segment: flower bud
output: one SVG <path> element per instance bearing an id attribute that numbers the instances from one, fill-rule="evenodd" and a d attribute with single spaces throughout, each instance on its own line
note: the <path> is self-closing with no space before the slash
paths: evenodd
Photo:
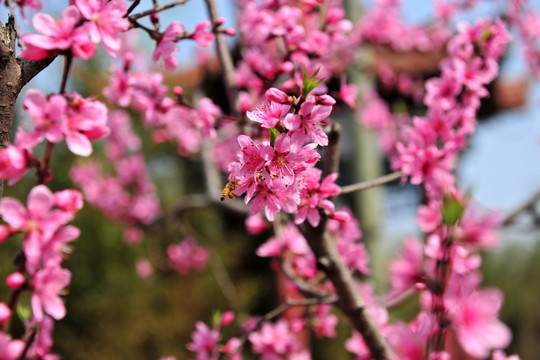
<path id="1" fill-rule="evenodd" d="M 25 279 L 24 275 L 19 272 L 15 272 L 7 277 L 6 280 L 6 284 L 13 290 L 15 290 L 19 288 L 24 284 L 25 280 Z"/>
<path id="2" fill-rule="evenodd" d="M 223 30 L 223 33 L 230 36 L 236 36 L 236 29 L 232 28 L 232 27 L 228 28 L 227 28 Z"/>
<path id="3" fill-rule="evenodd" d="M 326 94 L 324 95 L 320 95 L 316 96 L 315 100 L 318 105 L 332 106 L 336 103 L 335 99 L 330 96 Z"/>
<path id="4" fill-rule="evenodd" d="M 289 102 L 289 96 L 285 93 L 282 91 L 276 88 L 272 87 L 273 88 L 268 89 L 265 94 L 266 98 L 270 101 L 281 104 L 288 104 Z"/>
<path id="5" fill-rule="evenodd" d="M 0 322 L 1 324 L 5 323 L 6 320 L 10 318 L 11 314 L 11 311 L 9 307 L 4 303 L 0 303 Z"/>
<path id="6" fill-rule="evenodd" d="M 229 311 L 227 311 L 223 313 L 221 319 L 221 326 L 223 327 L 228 325 L 233 321 L 234 321 L 235 316 L 233 312 Z"/>

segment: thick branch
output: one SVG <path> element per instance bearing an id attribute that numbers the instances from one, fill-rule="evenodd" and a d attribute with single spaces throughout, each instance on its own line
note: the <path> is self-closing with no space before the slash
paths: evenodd
<path id="1" fill-rule="evenodd" d="M 16 100 L 23 86 L 27 83 L 42 70 L 48 66 L 55 58 L 51 58 L 40 61 L 34 62 L 16 58 L 15 51 L 15 45 L 17 37 L 17 33 L 15 29 L 14 18 L 10 17 L 5 25 L 0 24 L 0 149 L 4 148 L 8 145 L 11 132 Z M 3 181 L 0 180 L 0 198 L 3 191 Z"/>
<path id="2" fill-rule="evenodd" d="M 391 353 L 390 349 L 384 338 L 382 337 L 378 326 L 368 313 L 364 302 L 358 291 L 352 275 L 343 262 L 334 243 L 328 233 L 324 231 L 326 222 L 325 214 L 321 214 L 322 219 L 318 227 L 314 228 L 308 224 L 304 223 L 301 230 L 316 257 L 318 264 L 332 283 L 335 289 L 338 299 L 338 306 L 345 314 L 353 326 L 362 336 L 371 353 L 372 358 L 378 360 L 388 359 Z"/>
<path id="3" fill-rule="evenodd" d="M 402 172 L 399 171 L 386 175 L 367 181 L 349 185 L 341 187 L 341 194 L 346 194 L 358 191 L 361 191 L 369 188 L 378 186 L 386 184 L 396 180 L 403 176 Z"/>

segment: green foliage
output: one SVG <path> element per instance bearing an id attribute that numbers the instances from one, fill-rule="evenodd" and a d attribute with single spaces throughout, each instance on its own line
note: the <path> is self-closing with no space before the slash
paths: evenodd
<path id="1" fill-rule="evenodd" d="M 319 85 L 326 80 L 323 78 L 324 79 L 315 80 L 318 74 L 320 69 L 318 69 L 310 76 L 307 75 L 307 71 L 305 67 L 303 69 L 303 81 L 302 96 L 304 99 Z"/>
<path id="2" fill-rule="evenodd" d="M 461 218 L 463 214 L 466 207 L 467 200 L 461 200 L 457 198 L 451 194 L 445 194 L 443 197 L 442 216 L 444 224 L 451 226 L 455 225 Z"/>

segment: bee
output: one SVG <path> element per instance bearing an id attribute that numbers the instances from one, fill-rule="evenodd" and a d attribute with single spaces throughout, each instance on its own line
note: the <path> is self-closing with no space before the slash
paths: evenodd
<path id="1" fill-rule="evenodd" d="M 236 188 L 236 183 L 233 181 L 229 181 L 226 185 L 221 194 L 221 196 L 220 200 L 223 201 L 227 198 L 227 197 L 233 199 L 237 197 L 231 192 L 234 191 Z"/>

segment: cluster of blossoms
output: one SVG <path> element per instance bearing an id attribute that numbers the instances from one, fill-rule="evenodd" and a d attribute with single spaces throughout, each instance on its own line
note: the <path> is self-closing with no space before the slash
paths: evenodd
<path id="1" fill-rule="evenodd" d="M 525 57 L 529 65 L 530 70 L 536 77 L 540 77 L 540 17 L 533 7 L 525 1 L 521 0 L 514 0 L 509 2 L 507 13 L 509 21 L 516 27 L 520 34 L 523 44 Z"/>
<path id="2" fill-rule="evenodd" d="M 104 104 L 91 98 L 83 98 L 75 93 L 62 95 L 56 94 L 47 96 L 37 90 L 30 89 L 22 106 L 28 111 L 33 129 L 26 131 L 22 128 L 18 130 L 14 144 L 0 150 L 0 177 L 8 180 L 10 185 L 16 182 L 32 167 L 38 167 L 38 176 L 45 180 L 49 180 L 50 174 L 40 174 L 40 171 L 49 171 L 44 164 L 49 161 L 50 154 L 46 154 L 42 162 L 32 153 L 33 148 L 46 139 L 50 146 L 65 139 L 69 150 L 79 156 L 89 156 L 92 152 L 92 146 L 90 141 L 100 139 L 108 134 L 107 118 L 108 110 Z"/>
<path id="3" fill-rule="evenodd" d="M 425 52 L 437 50 L 443 48 L 446 43 L 451 36 L 451 32 L 448 26 L 439 22 L 434 23 L 430 26 L 408 24 L 403 22 L 401 16 L 401 6 L 402 0 L 376 0 L 373 5 L 365 15 L 359 25 L 359 32 L 362 42 L 386 46 L 396 51 L 418 51 Z M 441 4 L 437 8 L 442 9 Z M 448 7 L 446 13 L 450 11 Z"/>
<path id="4" fill-rule="evenodd" d="M 335 75 L 344 74 L 344 69 L 356 59 L 354 49 L 358 47 L 359 37 L 355 31 L 353 23 L 345 18 L 345 12 L 339 0 L 324 5 L 319 1 L 305 1 L 300 3 L 293 1 L 276 2 L 272 1 L 262 2 L 251 0 L 242 0 L 239 4 L 240 13 L 237 18 L 242 19 L 239 24 L 243 53 L 243 57 L 236 68 L 236 79 L 238 87 L 243 90 L 240 94 L 240 100 L 248 103 L 252 100 L 257 101 L 267 89 L 266 84 L 275 82 L 284 75 L 288 80 L 281 87 L 287 92 L 293 92 L 302 86 L 300 78 L 296 76 L 304 66 L 311 72 L 320 69 L 320 76 L 328 79 Z M 354 96 L 356 88 L 353 84 L 346 84 L 346 79 L 341 77 L 343 90 L 338 96 L 351 106 L 356 103 Z"/>
<path id="5" fill-rule="evenodd" d="M 170 245 L 167 249 L 167 254 L 170 265 L 174 270 L 181 274 L 185 274 L 194 269 L 201 269 L 205 267 L 209 257 L 209 253 L 204 247 L 198 246 L 193 238 L 189 237 L 179 243 Z"/>
<path id="6" fill-rule="evenodd" d="M 121 46 L 119 34 L 130 29 L 130 21 L 125 17 L 127 10 L 127 3 L 121 0 L 106 1 L 102 0 L 72 0 L 58 21 L 46 13 L 39 13 L 34 16 L 32 22 L 39 34 L 25 34 L 21 36 L 21 40 L 25 47 L 21 53 L 22 57 L 31 60 L 39 60 L 63 54 L 71 53 L 75 57 L 86 59 L 93 57 L 97 48 L 96 44 L 102 42 L 105 49 L 112 57 L 116 56 Z M 34 3 L 30 9 L 35 10 L 41 10 L 41 4 Z"/>
<path id="7" fill-rule="evenodd" d="M 200 47 L 209 47 L 215 39 L 215 32 L 221 32 L 233 37 L 237 32 L 232 28 L 221 28 L 226 20 L 221 17 L 214 25 L 208 20 L 204 20 L 196 25 L 195 30 L 191 33 L 187 32 L 183 25 L 176 21 L 171 22 L 162 34 L 156 35 L 157 45 L 153 54 L 153 61 L 156 62 L 162 57 L 166 69 L 173 72 L 177 67 L 177 59 L 175 53 L 179 51 L 176 43 L 181 40 L 188 39 L 193 39 Z"/>
<path id="8" fill-rule="evenodd" d="M 148 175 L 144 159 L 140 152 L 140 138 L 131 130 L 129 114 L 121 110 L 117 110 L 110 113 L 108 121 L 111 135 L 106 138 L 106 154 L 114 167 L 114 175 L 104 175 L 100 164 L 97 160 L 74 166 L 71 170 L 71 177 L 75 184 L 81 188 L 88 202 L 99 209 L 111 219 L 126 226 L 124 237 L 128 243 L 136 243 L 141 241 L 143 235 L 138 226 L 149 225 L 158 215 L 160 211 L 160 206 L 155 187 Z"/>
<path id="9" fill-rule="evenodd" d="M 426 245 L 413 238 L 406 241 L 402 254 L 390 266 L 391 288 L 386 300 L 390 305 L 399 302 L 415 291 L 421 292 L 421 310 L 416 319 L 408 324 L 379 322 L 381 330 L 399 358 L 426 358 L 449 359 L 453 355 L 443 351 L 442 338 L 452 331 L 464 351 L 472 357 L 487 358 L 493 350 L 506 347 L 511 339 L 510 330 L 497 318 L 502 302 L 502 293 L 495 289 L 479 289 L 481 278 L 478 270 L 482 261 L 477 251 L 496 245 L 496 234 L 500 221 L 495 213 L 477 217 L 473 210 L 466 213 L 467 201 L 455 186 L 452 172 L 457 155 L 467 144 L 466 136 L 473 132 L 480 99 L 488 95 L 485 85 L 494 80 L 498 72 L 498 61 L 504 52 L 510 36 L 501 21 L 479 21 L 471 26 L 462 24 L 458 26 L 459 33 L 447 43 L 448 58 L 441 63 L 441 76 L 427 80 L 424 103 L 427 107 L 427 116 L 409 118 L 405 115 L 393 115 L 385 102 L 372 93 L 368 95 L 373 99 L 363 111 L 364 121 L 367 125 L 378 130 L 385 152 L 391 159 L 393 168 L 410 178 L 411 183 L 423 186 L 427 201 L 420 206 L 417 219 L 421 229 L 427 233 Z M 360 356 L 366 353 L 362 341 L 348 343 L 354 353 Z M 505 358 L 502 353 L 496 355 Z"/>
<path id="10" fill-rule="evenodd" d="M 340 194 L 340 188 L 334 184 L 337 174 L 330 175 L 320 184 L 321 172 L 314 167 L 320 156 L 316 149 L 318 145 L 323 146 L 328 145 L 328 138 L 323 129 L 330 124 L 329 116 L 335 100 L 327 95 L 315 95 L 296 98 L 272 87 L 266 93 L 267 105 L 247 113 L 247 118 L 259 124 L 263 129 L 269 129 L 271 139 L 255 140 L 247 135 L 238 135 L 238 141 L 240 148 L 236 160 L 228 165 L 229 181 L 235 185 L 234 195 L 246 194 L 244 199 L 246 203 L 250 203 L 250 214 L 253 215 L 263 210 L 268 220 L 273 221 L 276 213 L 282 210 L 290 214 L 297 213 L 295 222 L 299 224 L 308 219 L 312 226 L 317 226 L 319 219 L 319 211 L 324 210 L 331 216 L 339 218 L 347 216 L 342 212 L 336 212 L 333 204 L 328 198 Z"/>
<path id="11" fill-rule="evenodd" d="M 176 100 L 168 96 L 169 87 L 163 83 L 163 75 L 158 72 L 148 72 L 142 68 L 132 70 L 137 54 L 130 49 L 126 49 L 122 54 L 122 65 L 114 69 L 109 84 L 103 91 L 108 100 L 122 108 L 130 108 L 142 114 L 145 126 L 152 130 L 154 141 L 161 143 L 169 141 L 178 144 L 178 153 L 183 156 L 195 153 L 200 150 L 203 139 L 216 139 L 216 120 L 222 117 L 221 109 L 208 98 L 201 99 L 195 108 L 184 103 L 180 86 L 174 88 Z"/>
<path id="12" fill-rule="evenodd" d="M 19 270 L 7 277 L 7 283 L 14 292 L 19 292 L 24 289 L 32 292 L 31 300 L 32 318 L 27 320 L 27 327 L 39 329 L 40 334 L 30 350 L 31 356 L 44 356 L 49 353 L 49 349 L 52 344 L 49 340 L 53 327 L 52 318 L 58 320 L 63 318 L 66 312 L 63 301 L 60 296 L 71 280 L 71 273 L 67 270 L 62 268 L 61 264 L 65 256 L 70 253 L 68 243 L 79 237 L 80 232 L 78 228 L 67 224 L 78 210 L 82 208 L 82 195 L 74 190 L 65 190 L 53 193 L 44 185 L 38 185 L 30 191 L 26 207 L 16 199 L 5 197 L 0 202 L 0 214 L 7 225 L 0 225 L 0 239 L 3 243 L 8 238 L 18 234 L 23 235 L 22 254 L 17 265 Z M 11 340 L 10 345 L 4 344 L 8 350 L 5 358 L 14 359 L 19 357 L 22 353 L 24 346 L 20 347 L 17 340 Z M 9 313 L 2 315 L 2 322 L 7 321 L 11 314 L 11 310 L 5 305 L 1 308 Z"/>
<path id="13" fill-rule="evenodd" d="M 241 360 L 242 358 L 240 351 L 241 342 L 240 339 L 234 337 L 229 339 L 225 345 L 220 345 L 219 342 L 221 339 L 221 331 L 233 322 L 235 318 L 234 313 L 227 311 L 214 319 L 215 325 L 211 330 L 204 322 L 197 322 L 196 329 L 192 334 L 192 342 L 187 345 L 187 349 L 198 354 L 197 355 L 196 360 L 217 360 L 222 354 L 232 360 Z"/>

